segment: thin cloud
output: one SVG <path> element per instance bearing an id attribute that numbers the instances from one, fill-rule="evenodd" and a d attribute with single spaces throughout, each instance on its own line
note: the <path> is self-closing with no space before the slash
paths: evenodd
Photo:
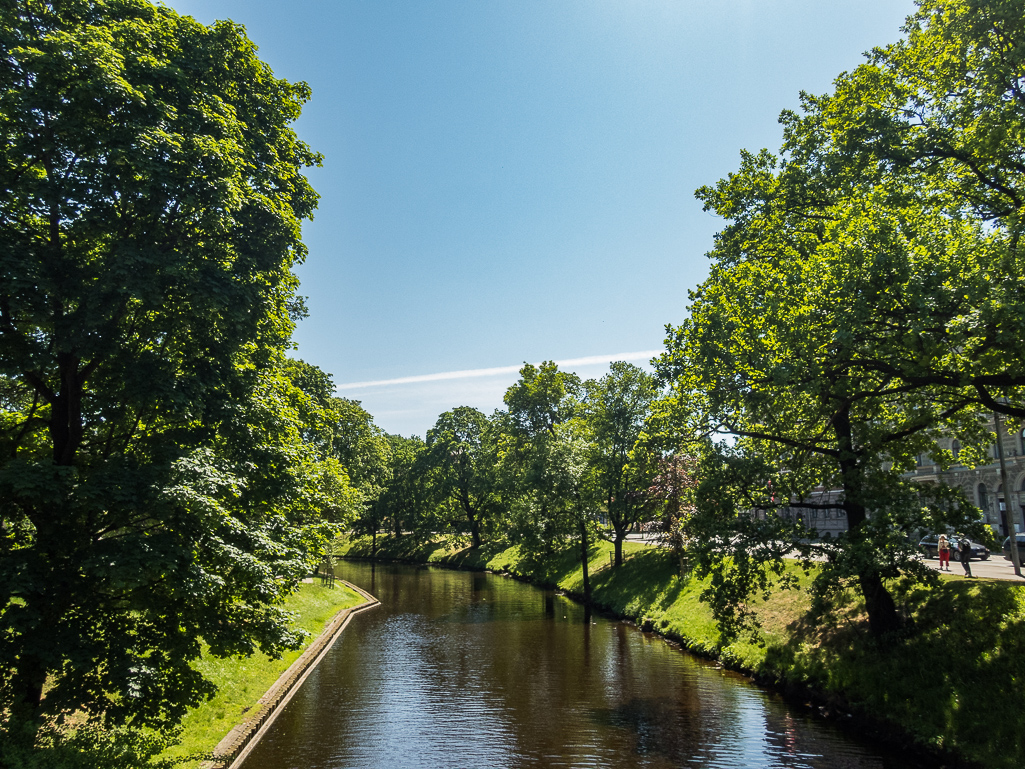
<path id="1" fill-rule="evenodd" d="M 348 390 L 426 382 L 472 378 L 511 374 L 519 371 L 523 364 L 508 366 L 454 371 L 381 380 L 347 383 L 337 385 L 336 390 Z M 615 361 L 628 361 L 652 358 L 662 353 L 662 350 L 657 350 L 592 356 L 556 361 L 557 365 L 561 367 L 590 365 L 608 363 Z"/>

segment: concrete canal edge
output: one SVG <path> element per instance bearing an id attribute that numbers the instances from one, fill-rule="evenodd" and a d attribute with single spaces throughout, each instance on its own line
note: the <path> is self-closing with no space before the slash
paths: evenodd
<path id="1" fill-rule="evenodd" d="M 274 721 L 309 675 L 326 655 L 354 615 L 379 605 L 379 601 L 364 590 L 344 580 L 337 581 L 365 598 L 363 603 L 339 611 L 326 626 L 324 630 L 278 679 L 252 708 L 244 721 L 236 726 L 218 743 L 213 752 L 214 758 L 200 765 L 201 769 L 237 769 L 268 730 Z"/>

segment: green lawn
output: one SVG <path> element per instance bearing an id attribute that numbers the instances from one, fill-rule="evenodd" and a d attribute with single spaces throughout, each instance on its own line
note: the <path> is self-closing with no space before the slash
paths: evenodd
<path id="1" fill-rule="evenodd" d="M 659 548 L 625 542 L 626 563 L 615 570 L 608 566 L 612 544 L 602 541 L 591 550 L 593 603 L 618 615 L 634 619 L 699 652 L 715 655 L 728 664 L 789 688 L 814 690 L 829 709 L 848 710 L 896 725 L 918 742 L 942 750 L 953 750 L 987 767 L 1025 767 L 1025 586 L 1003 581 L 979 579 L 969 581 L 943 574 L 936 586 L 891 587 L 908 622 L 907 636 L 886 646 L 878 646 L 869 635 L 862 605 L 853 590 L 830 617 L 809 617 L 809 595 L 805 589 L 778 592 L 753 606 L 762 628 L 758 637 L 724 645 L 708 609 L 698 597 L 705 584 L 694 578 L 679 579 L 674 556 Z M 482 547 L 476 550 L 444 541 L 420 545 L 410 537 L 401 540 L 379 539 L 379 557 L 506 572 L 577 595 L 583 590 L 577 545 L 567 545 L 543 563 L 524 557 L 517 548 Z M 359 539 L 339 543 L 338 554 L 356 558 L 369 553 L 369 541 Z M 794 566 L 801 588 L 806 588 L 811 578 Z"/>
<path id="2" fill-rule="evenodd" d="M 216 695 L 190 712 L 183 722 L 182 743 L 164 752 L 162 757 L 171 758 L 211 751 L 232 728 L 243 720 L 245 714 L 303 651 L 299 650 L 287 653 L 275 661 L 260 652 L 249 658 L 235 658 L 219 659 L 205 656 L 195 666 L 219 687 Z M 340 583 L 333 588 L 324 587 L 318 584 L 303 584 L 299 591 L 288 598 L 283 608 L 297 614 L 296 625 L 311 633 L 309 643 L 316 638 L 338 611 L 361 603 L 364 598 Z"/>

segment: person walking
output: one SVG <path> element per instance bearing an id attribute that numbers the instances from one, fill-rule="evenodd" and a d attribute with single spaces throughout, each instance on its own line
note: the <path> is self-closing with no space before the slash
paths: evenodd
<path id="1" fill-rule="evenodd" d="M 939 569 L 950 571 L 949 563 L 950 557 L 950 543 L 945 534 L 939 534 L 937 549 L 939 561 Z"/>
<path id="2" fill-rule="evenodd" d="M 971 544 L 967 537 L 961 535 L 959 539 L 958 548 L 959 557 L 967 577 L 973 577 L 970 566 L 971 552 Z"/>

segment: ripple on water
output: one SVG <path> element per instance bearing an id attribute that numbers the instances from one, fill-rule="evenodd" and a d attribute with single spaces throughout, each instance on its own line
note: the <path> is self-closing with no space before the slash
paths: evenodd
<path id="1" fill-rule="evenodd" d="M 727 674 L 627 625 L 591 616 L 565 598 L 502 577 L 413 567 L 379 566 L 348 562 L 339 565 L 339 574 L 377 595 L 383 606 L 355 617 L 340 639 L 245 762 L 244 769 L 429 769 L 455 767 L 667 767 L 827 769 L 901 769 L 905 764 L 790 708 L 740 677 Z"/>

